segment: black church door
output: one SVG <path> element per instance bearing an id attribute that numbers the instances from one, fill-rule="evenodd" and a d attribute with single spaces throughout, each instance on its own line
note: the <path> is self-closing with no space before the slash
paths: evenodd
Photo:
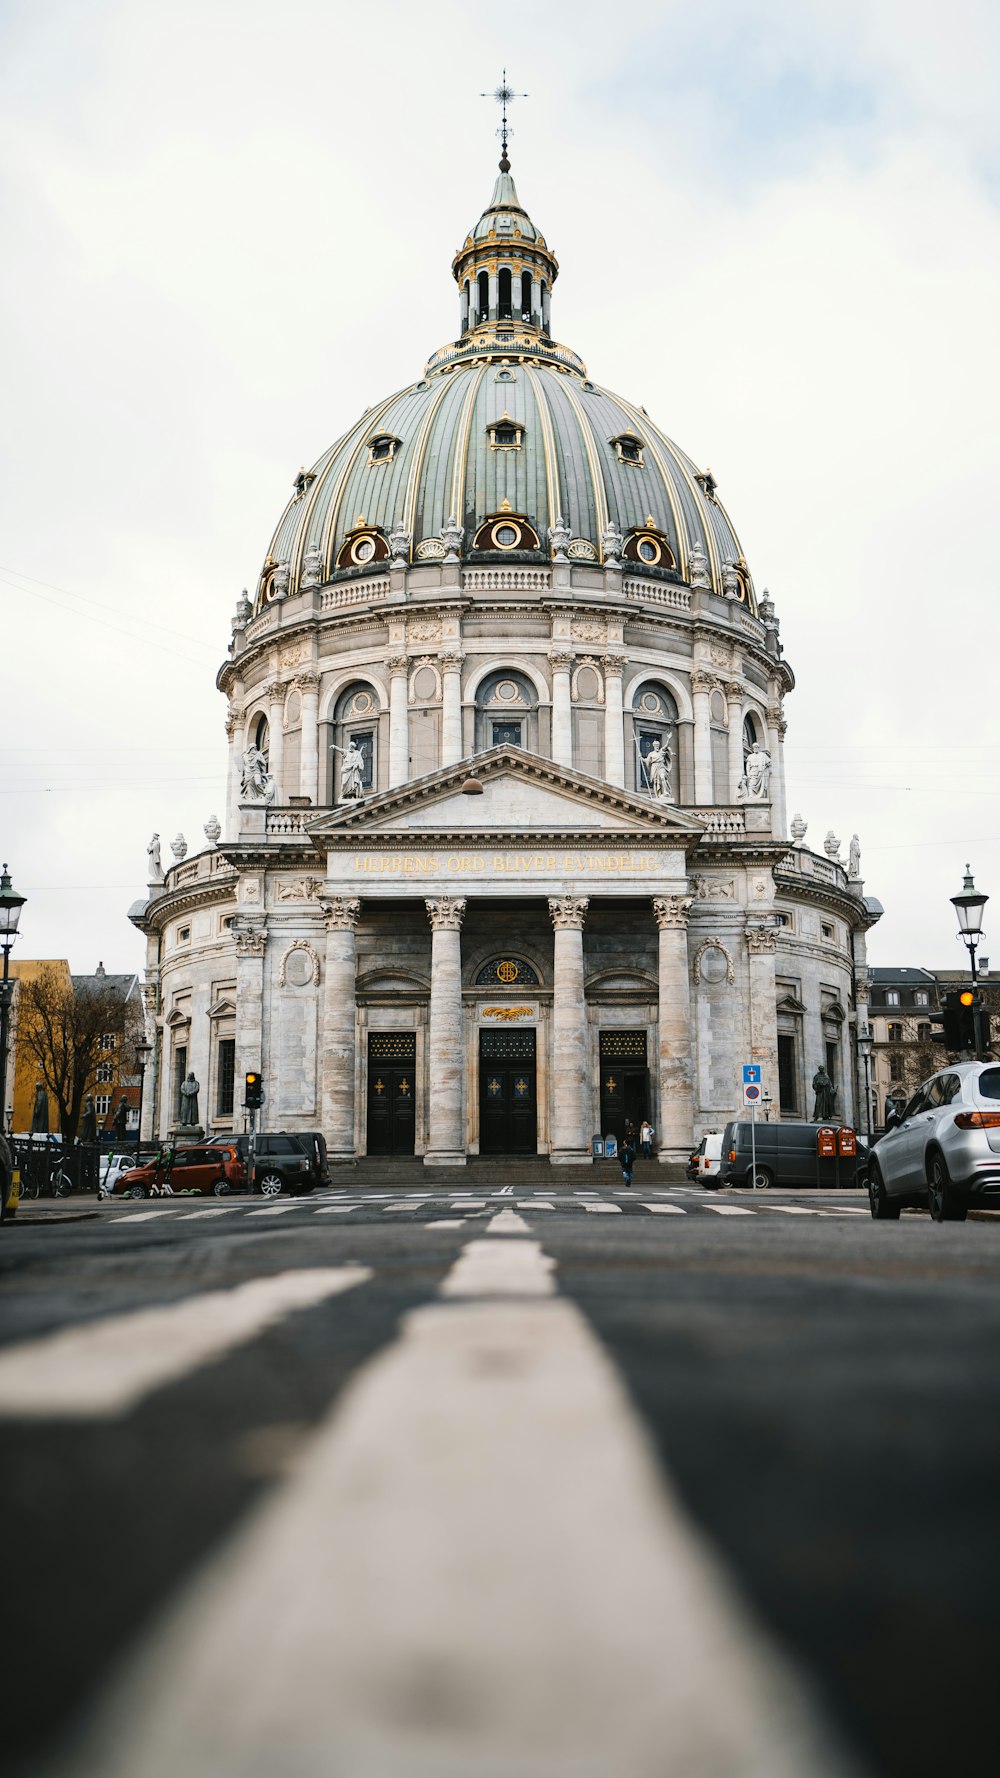
<path id="1" fill-rule="evenodd" d="M 415 1032 L 376 1032 L 368 1035 L 368 1056 L 367 1153 L 379 1155 L 412 1155 L 414 1151 L 415 1121 Z"/>
<path id="2" fill-rule="evenodd" d="M 480 1153 L 492 1155 L 513 1154 L 533 1154 L 537 1151 L 536 1061 L 535 1034 L 534 1029 L 525 1031 L 480 1031 Z"/>
<path id="3" fill-rule="evenodd" d="M 631 1030 L 601 1030 L 600 1035 L 600 1073 L 601 1133 L 605 1136 L 613 1133 L 620 1144 L 627 1123 L 632 1123 L 637 1137 L 640 1124 L 649 1114 L 649 1085 L 646 1055 L 646 1032 Z"/>

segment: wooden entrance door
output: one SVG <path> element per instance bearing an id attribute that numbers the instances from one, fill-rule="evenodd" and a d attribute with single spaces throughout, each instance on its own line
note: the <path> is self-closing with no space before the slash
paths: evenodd
<path id="1" fill-rule="evenodd" d="M 533 1154 L 537 1152 L 536 1057 L 534 1030 L 516 1032 L 484 1031 L 480 1032 L 480 1153 L 485 1154 Z"/>
<path id="2" fill-rule="evenodd" d="M 632 1030 L 612 1031 L 601 1030 L 600 1036 L 601 1135 L 614 1134 L 620 1143 L 627 1123 L 633 1124 L 637 1138 L 640 1124 L 649 1114 L 649 1085 L 646 1058 L 646 1032 Z"/>
<path id="3" fill-rule="evenodd" d="M 415 1121 L 415 1032 L 410 1032 L 368 1033 L 368 1058 L 367 1153 L 384 1155 L 412 1155 L 414 1151 Z"/>

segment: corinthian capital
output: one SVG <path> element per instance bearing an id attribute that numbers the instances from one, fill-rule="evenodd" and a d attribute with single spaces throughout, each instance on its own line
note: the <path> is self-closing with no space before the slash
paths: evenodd
<path id="1" fill-rule="evenodd" d="M 386 663 L 391 677 L 408 673 L 409 663 L 409 656 L 404 653 L 396 653 L 387 657 Z"/>
<path id="2" fill-rule="evenodd" d="M 773 924 L 753 923 L 747 926 L 746 933 L 748 949 L 751 954 L 760 954 L 773 953 L 776 948 L 776 933 Z"/>
<path id="3" fill-rule="evenodd" d="M 242 925 L 233 927 L 233 933 L 237 958 L 263 958 L 266 949 L 267 929 L 262 925 Z"/>
<path id="4" fill-rule="evenodd" d="M 571 649 L 554 646 L 548 650 L 548 661 L 552 668 L 559 671 L 568 671 L 572 665 L 575 656 Z"/>
<path id="5" fill-rule="evenodd" d="M 293 686 L 302 693 L 310 693 L 318 688 L 320 680 L 317 672 L 307 670 L 297 673 L 292 682 Z"/>
<path id="6" fill-rule="evenodd" d="M 443 647 L 438 654 L 438 660 L 445 672 L 460 670 L 466 656 L 459 646 Z"/>
<path id="7" fill-rule="evenodd" d="M 354 897 L 337 897 L 321 903 L 327 930 L 355 929 L 361 912 L 361 899 Z"/>
<path id="8" fill-rule="evenodd" d="M 690 909 L 693 903 L 693 897 L 679 895 L 653 897 L 652 903 L 655 921 L 659 929 L 678 928 L 686 928 Z"/>
<path id="9" fill-rule="evenodd" d="M 692 672 L 691 679 L 692 692 L 696 694 L 709 693 L 714 689 L 716 683 L 710 673 L 696 670 Z"/>
<path id="10" fill-rule="evenodd" d="M 425 899 L 425 905 L 429 922 L 434 930 L 460 930 L 462 925 L 467 905 L 466 898 L 448 897 Z"/>
<path id="11" fill-rule="evenodd" d="M 589 898 L 568 896 L 548 898 L 548 904 L 553 927 L 557 929 L 565 928 L 582 930 L 589 905 Z"/>
<path id="12" fill-rule="evenodd" d="M 609 652 L 601 657 L 605 672 L 608 677 L 621 677 L 625 667 L 625 656 L 619 653 Z"/>

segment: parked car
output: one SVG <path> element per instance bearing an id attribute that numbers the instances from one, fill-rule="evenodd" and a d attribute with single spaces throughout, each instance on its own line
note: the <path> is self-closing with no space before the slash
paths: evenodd
<path id="1" fill-rule="evenodd" d="M 723 1136 L 718 1182 L 721 1186 L 788 1187 L 854 1187 L 864 1175 L 868 1160 L 859 1154 L 856 1134 L 851 1127 L 802 1121 L 758 1122 L 752 1132 L 750 1119 L 727 1122 Z"/>
<path id="2" fill-rule="evenodd" d="M 135 1168 L 135 1156 L 111 1151 L 102 1159 L 99 1177 L 99 1195 L 110 1196 L 121 1174 Z"/>
<path id="3" fill-rule="evenodd" d="M 284 1190 L 293 1193 L 308 1193 L 330 1183 L 325 1139 L 320 1132 L 260 1132 L 254 1140 L 254 1179 L 250 1188 L 266 1197 L 277 1197 Z M 239 1136 L 232 1138 L 215 1138 L 210 1146 L 225 1144 L 235 1146 L 245 1163 L 249 1161 L 249 1136 Z"/>
<path id="4" fill-rule="evenodd" d="M 142 1198 L 162 1192 L 168 1195 L 194 1194 L 222 1196 L 246 1189 L 246 1169 L 235 1142 L 231 1143 L 178 1147 L 171 1158 L 164 1157 L 121 1173 L 113 1186 L 111 1195 L 133 1198 Z"/>
<path id="5" fill-rule="evenodd" d="M 698 1147 L 691 1156 L 686 1170 L 688 1179 L 700 1182 L 713 1190 L 717 1185 L 721 1162 L 723 1131 L 705 1133 Z"/>
<path id="6" fill-rule="evenodd" d="M 869 1194 L 872 1216 L 877 1219 L 898 1219 L 902 1207 L 927 1205 L 934 1221 L 964 1221 L 970 1204 L 980 1200 L 1000 1200 L 1000 1065 L 993 1061 L 950 1064 L 925 1081 L 902 1110 L 888 1115 L 886 1133 L 877 1141 L 869 1162 Z"/>

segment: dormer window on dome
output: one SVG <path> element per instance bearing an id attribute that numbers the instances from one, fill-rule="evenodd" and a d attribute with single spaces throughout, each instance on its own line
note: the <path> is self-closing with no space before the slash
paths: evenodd
<path id="1" fill-rule="evenodd" d="M 624 433 L 612 438 L 609 442 L 614 446 L 619 461 L 628 464 L 638 467 L 644 467 L 643 450 L 643 441 L 635 435 L 628 433 Z"/>
<path id="2" fill-rule="evenodd" d="M 641 563 L 647 566 L 673 569 L 677 566 L 675 556 L 664 534 L 648 519 L 645 527 L 635 529 L 627 535 L 622 552 L 624 558 Z"/>
<path id="3" fill-rule="evenodd" d="M 518 422 L 514 421 L 506 410 L 504 414 L 487 428 L 487 432 L 491 450 L 520 450 L 524 435 L 524 427 Z"/>
<path id="4" fill-rule="evenodd" d="M 501 509 L 501 513 L 490 516 L 479 528 L 474 537 L 473 546 L 475 550 L 498 550 L 504 552 L 519 550 L 537 550 L 540 546 L 538 534 L 524 516 Z"/>
<path id="5" fill-rule="evenodd" d="M 377 433 L 368 440 L 368 466 L 391 462 L 402 441 L 394 435 L 386 433 Z"/>
<path id="6" fill-rule="evenodd" d="M 380 529 L 367 525 L 361 517 L 358 523 L 348 535 L 337 557 L 337 568 L 365 568 L 386 560 L 389 555 L 388 544 Z"/>

